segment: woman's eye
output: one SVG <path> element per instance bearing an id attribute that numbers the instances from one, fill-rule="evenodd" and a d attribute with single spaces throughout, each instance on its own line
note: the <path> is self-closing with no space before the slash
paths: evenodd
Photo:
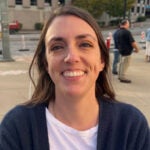
<path id="1" fill-rule="evenodd" d="M 80 47 L 92 47 L 94 46 L 90 43 L 88 43 L 84 42 L 86 43 L 82 43 L 81 42 Z"/>
<path id="2" fill-rule="evenodd" d="M 52 51 L 55 51 L 63 49 L 64 47 L 60 45 L 58 45 L 50 47 L 51 52 Z"/>

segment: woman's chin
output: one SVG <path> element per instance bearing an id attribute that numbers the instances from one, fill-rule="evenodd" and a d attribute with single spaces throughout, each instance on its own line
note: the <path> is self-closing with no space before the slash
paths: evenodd
<path id="1" fill-rule="evenodd" d="M 66 95 L 70 96 L 68 95 L 72 96 L 77 97 L 83 94 L 83 92 L 78 88 L 79 89 L 75 88 L 76 89 L 72 88 L 68 88 L 70 89 L 66 89 L 65 94 L 66 92 Z"/>

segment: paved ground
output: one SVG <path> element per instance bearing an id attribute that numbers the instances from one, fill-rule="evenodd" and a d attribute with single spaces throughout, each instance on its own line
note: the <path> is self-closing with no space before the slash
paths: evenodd
<path id="1" fill-rule="evenodd" d="M 24 55 L 15 57 L 14 58 L 15 61 L 11 62 L 0 62 L 0 120 L 2 119 L 6 112 L 17 104 L 18 104 L 27 100 L 30 96 L 32 92 L 32 88 L 31 83 L 28 77 L 28 70 L 29 64 L 31 60 L 32 55 Z M 128 77 L 132 80 L 131 84 L 120 83 L 120 82 L 117 77 L 118 76 L 112 76 L 112 79 L 117 96 L 118 100 L 126 102 L 134 105 L 140 109 L 145 115 L 148 120 L 148 121 L 150 125 L 150 70 L 150 63 L 146 63 L 144 59 L 145 59 L 144 50 L 142 50 L 137 54 L 133 54 L 132 61 L 132 63 L 128 71 Z M 112 53 L 110 53 L 112 59 Z"/>
<path id="2" fill-rule="evenodd" d="M 22 102 L 28 99 L 29 95 L 28 96 L 29 90 L 29 86 L 30 84 L 28 76 L 28 68 L 30 60 L 28 57 L 23 57 L 21 58 L 15 58 L 16 60 L 12 62 L 0 62 L 0 120 L 1 120 L 4 114 L 11 108 L 17 104 Z"/>
<path id="3" fill-rule="evenodd" d="M 144 113 L 148 120 L 148 121 L 150 125 L 150 63 L 145 62 L 145 51 L 141 49 L 140 53 L 132 55 L 132 62 L 130 67 L 128 71 L 128 78 L 132 80 L 132 83 L 130 84 L 120 83 L 117 76 L 113 76 L 112 80 L 113 80 L 114 85 L 117 95 L 118 100 L 132 104 L 138 108 Z"/>

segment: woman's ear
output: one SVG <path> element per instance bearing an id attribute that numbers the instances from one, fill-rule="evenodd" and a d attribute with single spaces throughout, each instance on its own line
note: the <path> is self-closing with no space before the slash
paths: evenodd
<path id="1" fill-rule="evenodd" d="M 102 59 L 99 66 L 99 70 L 100 72 L 103 71 L 103 70 L 105 66 L 105 63 Z"/>
<path id="2" fill-rule="evenodd" d="M 44 67 L 47 72 L 48 72 L 48 67 L 47 60 L 46 56 L 44 56 L 43 61 Z"/>
<path id="3" fill-rule="evenodd" d="M 103 70 L 105 66 L 105 62 L 103 58 L 102 59 L 102 55 L 100 59 L 99 70 L 100 72 L 103 71 Z"/>

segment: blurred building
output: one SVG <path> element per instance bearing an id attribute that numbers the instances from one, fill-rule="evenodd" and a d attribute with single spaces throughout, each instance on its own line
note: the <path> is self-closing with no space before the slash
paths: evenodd
<path id="1" fill-rule="evenodd" d="M 20 22 L 23 26 L 22 25 L 23 29 L 31 30 L 34 29 L 35 24 L 38 23 L 43 23 L 47 18 L 52 9 L 52 6 L 55 6 L 66 3 L 71 3 L 71 0 L 8 0 L 8 6 L 9 22 L 12 22 L 16 20 Z M 150 0 L 137 0 L 135 4 L 130 11 L 128 15 L 130 16 L 130 20 L 134 22 L 137 18 L 139 16 L 150 16 Z M 105 13 L 104 14 L 101 18 L 102 22 L 103 20 L 108 23 L 110 20 L 109 16 Z"/>
<path id="2" fill-rule="evenodd" d="M 148 14 L 147 14 L 149 10 L 147 9 L 150 5 L 150 0 L 137 0 L 137 1 L 133 7 L 132 7 L 130 11 L 131 12 L 130 16 L 131 14 L 131 22 L 133 20 L 134 21 L 138 18 L 136 17 L 143 16 L 148 16 Z"/>
<path id="3" fill-rule="evenodd" d="M 63 1 L 65 0 L 8 0 L 8 6 L 9 22 L 12 22 L 16 20 L 20 22 L 22 24 L 22 28 L 25 29 L 30 30 L 34 29 L 35 24 L 38 23 L 43 23 L 47 18 L 47 17 L 51 11 L 52 7 L 51 7 L 53 3 L 53 7 L 54 5 L 58 5 L 65 2 Z"/>
<path id="4" fill-rule="evenodd" d="M 145 8 L 145 15 L 146 17 L 150 17 L 150 0 L 145 0 L 145 4 L 144 2 L 145 6 L 144 4 Z"/>
<path id="5" fill-rule="evenodd" d="M 132 8 L 128 11 L 126 11 L 126 18 L 127 18 L 132 22 L 136 22 L 137 18 L 140 17 L 144 16 L 149 17 L 150 17 L 150 0 L 136 0 L 136 1 Z M 104 24 L 109 24 L 110 19 L 111 20 L 118 19 L 116 18 L 110 17 L 107 13 L 103 13 L 103 15 L 101 17 L 101 21 L 103 21 L 106 23 Z"/>

